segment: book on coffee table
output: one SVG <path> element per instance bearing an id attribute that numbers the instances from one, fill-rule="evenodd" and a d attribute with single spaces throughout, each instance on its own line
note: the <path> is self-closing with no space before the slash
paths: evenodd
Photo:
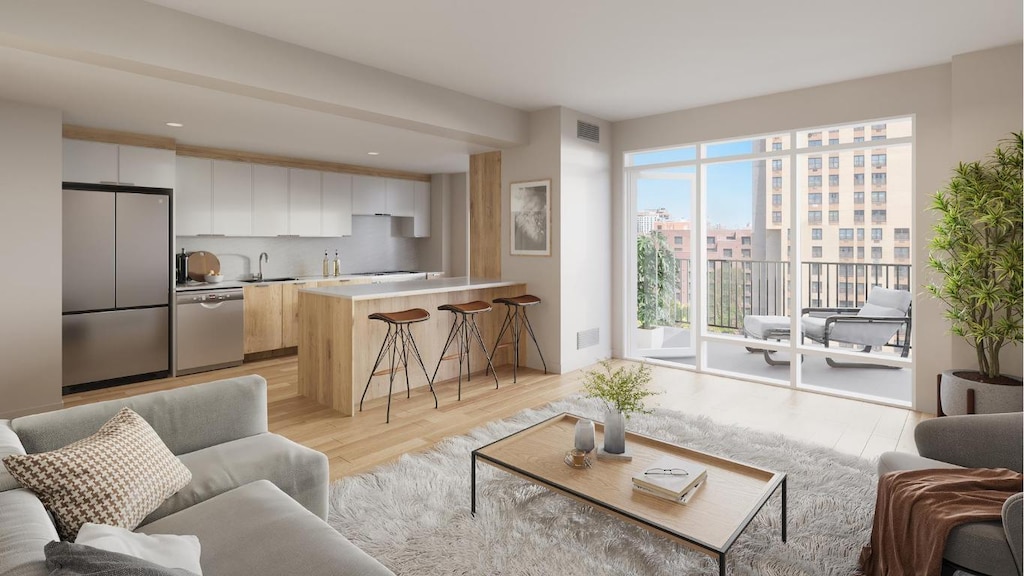
<path id="1" fill-rule="evenodd" d="M 664 456 L 655 461 L 651 466 L 635 474 L 632 478 L 634 487 L 657 496 L 676 501 L 683 499 L 695 486 L 706 478 L 707 468 L 696 462 L 672 456 Z"/>
<path id="2" fill-rule="evenodd" d="M 633 486 L 634 491 L 665 500 L 682 504 L 687 504 L 703 484 L 703 480 L 694 485 L 686 492 L 681 496 L 677 498 L 666 494 L 667 493 L 653 491 L 651 490 L 635 484 Z"/>

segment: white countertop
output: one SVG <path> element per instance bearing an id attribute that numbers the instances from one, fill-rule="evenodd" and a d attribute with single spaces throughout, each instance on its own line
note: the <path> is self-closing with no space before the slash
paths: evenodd
<path id="1" fill-rule="evenodd" d="M 302 292 L 355 300 L 366 300 L 379 299 L 398 296 L 407 296 L 419 294 L 429 294 L 510 286 L 521 282 L 463 277 L 453 277 L 424 280 L 414 280 L 345 286 L 306 288 Z"/>
<path id="2" fill-rule="evenodd" d="M 175 285 L 175 292 L 182 292 L 204 290 L 218 290 L 244 287 L 248 285 L 284 283 L 301 283 L 313 281 L 325 281 L 368 280 L 379 284 L 383 279 L 391 278 L 395 281 L 404 281 L 408 279 L 417 277 L 421 278 L 429 274 L 434 274 L 438 272 L 415 272 L 406 274 L 377 275 L 355 274 L 349 274 L 329 277 L 319 276 L 298 277 L 293 280 L 272 280 L 257 282 L 247 282 L 239 280 L 224 281 L 217 283 L 195 282 L 191 281 L 185 285 Z"/>

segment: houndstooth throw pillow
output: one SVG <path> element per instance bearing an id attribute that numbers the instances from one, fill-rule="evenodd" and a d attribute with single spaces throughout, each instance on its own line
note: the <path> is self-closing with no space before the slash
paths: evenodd
<path id="1" fill-rule="evenodd" d="M 166 446 L 148 423 L 135 412 L 125 407 L 91 436 L 54 451 L 36 454 L 6 456 L 3 461 L 10 473 L 25 487 L 31 489 L 54 515 L 58 532 L 62 539 L 73 540 L 83 523 L 88 522 L 122 527 L 131 530 L 168 498 L 191 481 L 191 472 Z"/>

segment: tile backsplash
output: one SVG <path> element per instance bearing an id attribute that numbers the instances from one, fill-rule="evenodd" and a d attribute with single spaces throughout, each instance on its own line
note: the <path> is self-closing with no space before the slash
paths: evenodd
<path id="1" fill-rule="evenodd" d="M 269 259 L 263 265 L 264 277 L 296 276 L 316 276 L 322 273 L 323 254 L 326 249 L 332 261 L 336 249 L 341 259 L 342 274 L 390 270 L 419 270 L 417 247 L 420 239 L 392 236 L 391 218 L 386 216 L 353 216 L 352 236 L 335 238 L 277 237 L 176 237 L 177 252 L 183 248 L 188 252 L 207 251 L 217 256 L 221 264 L 221 271 L 228 280 L 249 278 L 259 270 L 258 258 L 261 252 L 267 252 Z"/>

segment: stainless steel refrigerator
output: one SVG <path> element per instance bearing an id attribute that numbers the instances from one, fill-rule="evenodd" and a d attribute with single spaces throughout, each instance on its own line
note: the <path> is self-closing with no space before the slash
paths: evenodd
<path id="1" fill-rule="evenodd" d="M 167 375 L 169 370 L 170 216 L 170 189 L 135 189 L 118 186 L 90 186 L 66 183 L 63 193 L 63 384 L 66 392 Z"/>

